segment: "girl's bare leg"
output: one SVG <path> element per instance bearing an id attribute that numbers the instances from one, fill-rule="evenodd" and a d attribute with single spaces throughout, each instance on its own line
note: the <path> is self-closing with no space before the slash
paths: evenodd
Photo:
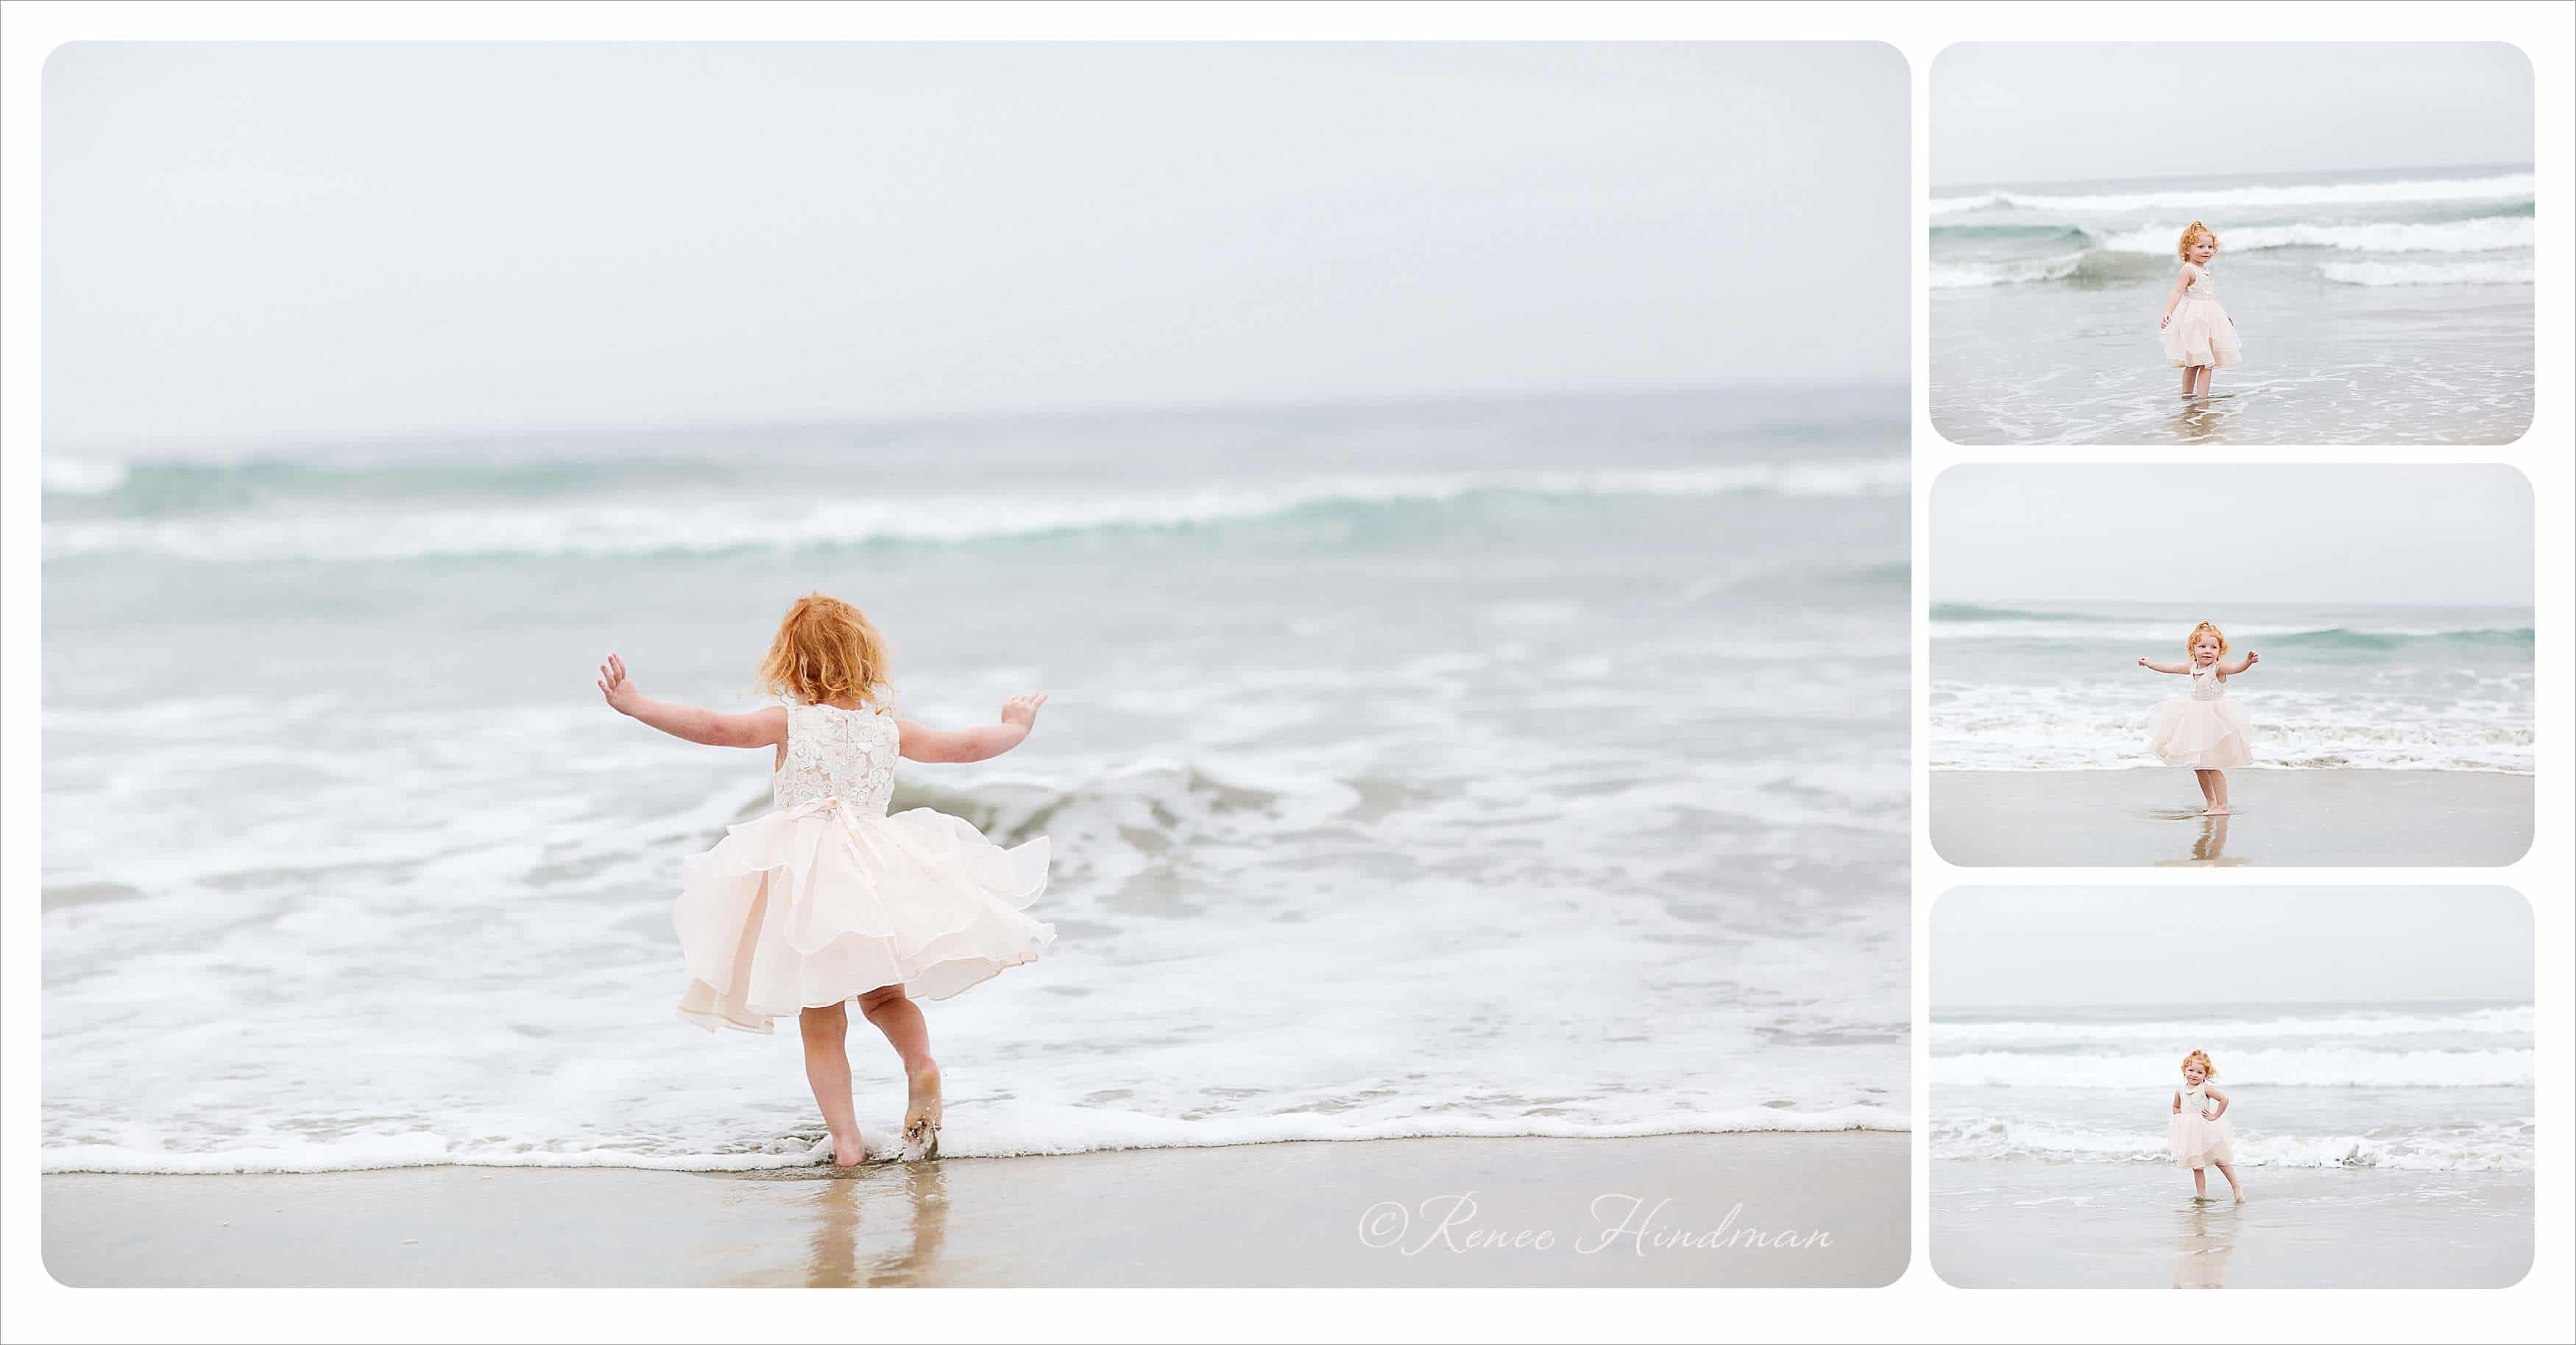
<path id="1" fill-rule="evenodd" d="M 2182 373 L 2181 394 L 2187 397 L 2193 395 L 2198 370 L 2197 366 L 2184 366 Z"/>
<path id="2" fill-rule="evenodd" d="M 900 1057 L 907 1079 L 906 1140 L 924 1143 L 927 1157 L 935 1157 L 935 1130 L 944 1120 L 938 1067 L 929 1049 L 926 1021 L 918 1006 L 908 998 L 900 985 L 879 988 L 858 998 L 862 1012 L 884 1035 Z"/>
<path id="3" fill-rule="evenodd" d="M 2207 396 L 2210 390 L 2211 380 L 2215 365 L 2193 366 L 2196 377 L 2196 384 L 2193 395 L 2201 397 Z"/>
<path id="4" fill-rule="evenodd" d="M 2243 1190 L 2230 1164 L 2221 1163 L 2217 1165 L 2228 1183 L 2235 1203 L 2244 1203 L 2245 1198 Z"/>
<path id="5" fill-rule="evenodd" d="M 2217 799 L 2213 790 L 2212 779 L 2218 772 L 2204 769 L 2195 770 L 2196 782 L 2204 796 L 2204 815 L 2217 806 Z"/>
<path id="6" fill-rule="evenodd" d="M 2193 1168 L 2192 1173 L 2195 1187 L 2196 1197 L 2203 1198 L 2207 1197 L 2206 1168 Z"/>
<path id="7" fill-rule="evenodd" d="M 2226 781 L 2223 771 L 2210 771 L 2214 788 L 2209 814 L 2213 816 L 2225 816 L 2230 814 Z"/>
<path id="8" fill-rule="evenodd" d="M 832 1139 L 834 1164 L 847 1166 L 859 1163 L 864 1157 L 864 1148 L 855 1115 L 850 1068 L 846 1052 L 847 1017 L 845 1004 L 837 1003 L 829 1006 L 804 1008 L 799 1015 L 807 1075 Z"/>

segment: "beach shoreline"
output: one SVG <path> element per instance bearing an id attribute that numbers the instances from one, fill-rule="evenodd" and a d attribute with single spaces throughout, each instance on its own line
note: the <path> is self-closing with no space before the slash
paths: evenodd
<path id="1" fill-rule="evenodd" d="M 1909 1135 L 1901 1131 L 1732 1133 L 1591 1139 L 1402 1139 L 1111 1151 L 1084 1154 L 740 1173 L 439 1166 L 325 1173 L 206 1176 L 58 1173 L 43 1177 L 43 1258 L 50 1275 L 69 1287 L 259 1286 L 560 1287 L 741 1286 L 1880 1286 L 1895 1281 L 1910 1261 Z"/>
<path id="2" fill-rule="evenodd" d="M 2211 1200 L 2194 1201 L 2188 1172 L 2162 1163 L 2099 1164 L 1937 1159 L 1931 1164 L 1931 1263 L 1941 1280 L 1958 1288 L 2501 1288 L 2517 1283 L 2532 1269 L 2534 1253 L 2533 1176 L 2527 1171 L 2419 1171 L 2402 1169 L 2239 1167 L 2248 1201 L 2235 1205 L 2221 1176 L 2210 1174 Z"/>
<path id="3" fill-rule="evenodd" d="M 2233 816 L 2204 819 L 2192 773 L 2177 767 L 2118 770 L 1931 771 L 1928 798 L 1931 845 L 1950 863 L 1966 866 L 2096 866 L 2229 867 L 2252 865 L 2388 866 L 2504 866 L 2517 861 L 2532 843 L 2534 823 L 2534 776 L 2493 772 L 2394 770 L 2235 770 L 2228 773 Z"/>

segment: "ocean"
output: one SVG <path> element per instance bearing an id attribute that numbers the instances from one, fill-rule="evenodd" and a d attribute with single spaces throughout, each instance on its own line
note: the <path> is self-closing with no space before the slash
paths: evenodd
<path id="1" fill-rule="evenodd" d="M 1942 435 L 1959 444 L 2507 444 L 2529 428 L 2534 398 L 2534 176 L 2527 165 L 1945 187 L 1930 201 L 1931 417 Z M 2245 345 L 2245 363 L 2217 372 L 2206 406 L 2187 405 L 2157 342 L 2156 322 L 2179 267 L 2175 241 L 2195 217 L 2219 234 L 2222 247 L 2210 270 Z"/>
<path id="2" fill-rule="evenodd" d="M 2240 1168 L 2378 1168 L 2425 1172 L 2529 1172 L 2534 1146 L 2533 1009 L 2530 1004 L 2378 1002 L 2136 1006 L 2096 1009 L 1936 1009 L 1932 1018 L 1932 1153 L 1936 1159 L 2162 1166 L 2176 1184 L 2190 1180 L 2170 1158 L 2166 1126 L 2181 1059 L 2191 1049 L 2207 1050 L 2218 1067 L 2216 1085 L 2228 1094 Z"/>
<path id="3" fill-rule="evenodd" d="M 1003 843 L 1052 836 L 1051 954 L 927 1012 L 950 1092 L 946 1152 L 958 1156 L 1415 1135 L 1600 1135 L 1908 1125 L 1908 469 L 1903 388 L 1550 397 L 283 446 L 221 456 L 48 454 L 43 533 L 43 1146 L 48 1171 L 312 1171 L 439 1163 L 745 1169 L 807 1164 L 821 1135 L 794 1036 L 707 1035 L 672 1014 L 683 975 L 668 913 L 682 858 L 768 806 L 767 757 L 668 739 L 601 706 L 593 669 L 615 649 L 648 695 L 748 710 L 753 667 L 788 601 L 815 588 L 858 602 L 888 636 L 903 713 L 932 724 L 980 722 L 1021 689 L 1052 693 L 1029 744 L 978 766 L 902 767 L 895 804 L 955 811 Z M 855 1032 L 861 1118 L 887 1143 L 903 1100 L 890 1050 Z"/>
<path id="4" fill-rule="evenodd" d="M 2526 1003 L 2307 1003 L 1969 1009 L 1936 1005 L 1931 1020 L 1931 1258 L 1941 1278 L 1960 1287 L 2498 1287 L 2516 1283 L 2534 1264 L 2534 1007 Z M 2182 1056 L 2197 1047 L 2215 1060 L 2247 1203 L 2233 1204 L 2225 1178 L 2211 1171 L 2205 1201 L 2168 1151 L 2167 1127 Z"/>
<path id="5" fill-rule="evenodd" d="M 2214 619 L 2228 632 L 2234 655 L 2253 648 L 2263 660 L 2227 688 L 2254 718 L 2257 765 L 2292 768 L 2365 768 L 2532 773 L 2534 760 L 2534 628 L 2531 608 L 2243 604 L 2226 610 L 2134 603 L 1987 605 L 1936 603 L 1931 606 L 1930 754 L 1934 770 L 2059 770 L 2158 766 L 2145 747 L 2147 715 L 2158 702 L 2187 692 L 2186 679 L 2136 667 L 2138 657 L 2180 662 L 2184 635 L 2202 618 Z"/>

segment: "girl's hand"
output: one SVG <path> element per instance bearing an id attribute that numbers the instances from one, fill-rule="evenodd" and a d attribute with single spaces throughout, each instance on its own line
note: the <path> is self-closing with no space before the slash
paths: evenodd
<path id="1" fill-rule="evenodd" d="M 1033 727 L 1037 711 L 1048 700 L 1045 692 L 1032 692 L 1013 697 L 1004 703 L 1000 717 L 1002 722 L 1019 725 L 1025 730 Z"/>
<path id="2" fill-rule="evenodd" d="M 2159 319 L 2159 329 L 2161 330 L 2167 327 L 2170 321 L 2170 315 L 2169 313 Z"/>
<path id="3" fill-rule="evenodd" d="M 2259 654 L 2249 648 L 2245 656 L 2244 662 L 2245 666 L 2249 668 L 2259 661 Z"/>
<path id="4" fill-rule="evenodd" d="M 2142 655 L 2137 661 L 2138 666 L 2145 667 L 2150 665 L 2150 660 Z"/>
<path id="5" fill-rule="evenodd" d="M 607 662 L 600 667 L 597 684 L 610 708 L 631 715 L 636 704 L 643 699 L 641 692 L 629 678 L 620 658 L 612 652 Z"/>

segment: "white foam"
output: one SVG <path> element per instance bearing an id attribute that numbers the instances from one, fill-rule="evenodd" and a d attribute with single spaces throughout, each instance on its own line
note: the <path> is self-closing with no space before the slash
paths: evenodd
<path id="1" fill-rule="evenodd" d="M 1973 196 L 1936 197 L 1928 207 L 1934 216 L 1995 209 L 2041 210 L 2076 214 L 2102 214 L 2159 209 L 2186 211 L 2203 217 L 2229 209 L 2307 205 L 2351 206 L 2454 201 L 2531 199 L 2536 191 L 2534 174 L 2520 173 L 2475 178 L 2235 186 L 2199 189 L 2161 188 L 2143 192 L 2087 194 L 1997 191 Z"/>
<path id="2" fill-rule="evenodd" d="M 209 561 L 388 560 L 449 556 L 710 553 L 880 541 L 955 543 L 1098 529 L 1195 527 L 1262 519 L 1328 503 L 1371 505 L 1453 501 L 1476 492 L 1517 492 L 1563 496 L 1711 496 L 1740 493 L 1839 498 L 1899 494 L 1908 487 L 1910 464 L 1902 457 L 1657 468 L 1429 473 L 1324 477 L 1278 485 L 1083 495 L 981 495 L 919 498 L 757 497 L 714 499 L 688 495 L 645 499 L 465 504 L 401 509 L 351 507 L 168 518 L 113 518 L 47 522 L 43 547 L 49 560 L 130 552 Z"/>
<path id="3" fill-rule="evenodd" d="M 2113 1040 L 2187 1041 L 2202 1042 L 2242 1040 L 2254 1042 L 2332 1037 L 2397 1038 L 2428 1035 L 2495 1034 L 2529 1037 L 2535 1029 L 2532 1006 L 2489 1006 L 2449 1014 L 2342 1012 L 2330 1016 L 2119 1022 L 2025 1020 L 1970 1022 L 1934 1019 L 1930 1029 L 1935 1051 L 1952 1051 L 1971 1046 L 1986 1048 L 2049 1046 Z"/>
<path id="4" fill-rule="evenodd" d="M 2304 247 L 2356 252 L 2413 253 L 2470 253 L 2532 248 L 2536 238 L 2535 220 L 2530 217 L 2484 217 L 2444 222 L 2307 223 L 2239 226 L 2220 231 L 2222 252 Z M 2158 224 L 2103 237 L 2100 244 L 2104 251 L 2172 257 L 2185 222 Z"/>
<path id="5" fill-rule="evenodd" d="M 1931 269 L 1929 285 L 1933 289 L 1971 288 L 2052 281 L 2065 278 L 2080 268 L 2086 253 L 2075 253 L 2035 260 L 1979 263 L 1935 263 Z"/>
<path id="6" fill-rule="evenodd" d="M 125 462 L 116 459 L 72 456 L 50 451 L 41 457 L 41 480 L 43 493 L 73 496 L 91 496 L 109 493 L 123 485 L 130 472 Z"/>
<path id="7" fill-rule="evenodd" d="M 2373 1134 L 2317 1134 L 2273 1133 L 2238 1125 L 2233 1141 L 2237 1164 L 2248 1167 L 2307 1168 L 2361 1167 L 2410 1171 L 2527 1171 L 2533 1164 L 2533 1133 L 2528 1122 L 2484 1122 L 2451 1126 L 2401 1128 Z M 1931 1127 L 1930 1144 L 1935 1158 L 1958 1160 L 2034 1158 L 2048 1161 L 2173 1164 L 2168 1134 L 2148 1129 L 2119 1129 L 2043 1121 L 1982 1118 L 1971 1121 L 1942 1121 Z"/>
<path id="8" fill-rule="evenodd" d="M 2535 283 L 2536 269 L 2531 262 L 2485 262 L 2416 265 L 2374 262 L 2328 263 L 2318 269 L 2329 279 L 2342 283 L 2373 287 L 2393 287 L 2431 285 L 2529 285 Z"/>
<path id="9" fill-rule="evenodd" d="M 2407 1050 L 2321 1047 L 2241 1050 L 2220 1061 L 2222 1087 L 2241 1084 L 2275 1087 L 2529 1087 L 2534 1079 L 2531 1049 Z M 2170 1089 L 2177 1074 L 2178 1052 L 2119 1054 L 2028 1054 L 1991 1050 L 1933 1057 L 1932 1072 L 1935 1088 L 2006 1088 L 2043 1087 Z"/>

